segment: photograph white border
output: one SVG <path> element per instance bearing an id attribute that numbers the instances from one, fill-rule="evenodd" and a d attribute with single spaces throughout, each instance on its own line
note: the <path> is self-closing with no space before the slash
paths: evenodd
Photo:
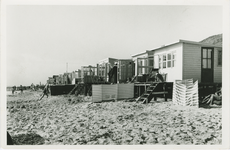
<path id="1" fill-rule="evenodd" d="M 108 145 L 98 146 L 100 145 L 85 146 L 81 146 L 75 145 L 71 146 L 59 145 L 49 146 L 51 145 L 27 146 L 7 146 L 6 143 L 6 126 L 6 77 L 7 79 L 6 70 L 6 6 L 9 5 L 219 5 L 223 7 L 223 50 L 223 68 L 222 77 L 223 95 L 223 99 L 229 100 L 230 96 L 229 91 L 229 60 L 230 56 L 229 51 L 230 44 L 229 46 L 230 37 L 229 39 L 230 32 L 229 27 L 230 23 L 230 4 L 229 0 L 167 0 L 2 0 L 1 3 L 1 54 L 0 52 L 1 60 L 1 73 L 0 71 L 1 83 L 0 91 L 1 99 L 1 149 L 154 149 L 216 149 L 230 149 L 229 140 L 229 129 L 230 125 L 229 120 L 229 108 L 230 104 L 229 101 L 224 101 L 222 107 L 222 118 L 223 122 L 222 125 L 223 129 L 222 130 L 223 136 L 222 141 L 222 145 L 213 145 L 209 146 L 205 145 L 168 145 L 136 145 L 132 146 L 124 145 L 118 146 Z"/>

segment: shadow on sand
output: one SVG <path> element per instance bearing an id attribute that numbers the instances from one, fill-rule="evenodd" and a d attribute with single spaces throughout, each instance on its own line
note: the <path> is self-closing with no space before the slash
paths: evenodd
<path id="1" fill-rule="evenodd" d="M 217 108 L 221 108 L 223 106 L 219 105 L 213 105 L 203 104 L 199 104 L 199 108 L 210 109 Z"/>
<path id="2" fill-rule="evenodd" d="M 14 136 L 12 136 L 13 141 L 14 145 L 43 145 L 45 143 L 45 139 L 39 135 L 35 133 L 30 133 L 28 134 L 21 134 Z"/>

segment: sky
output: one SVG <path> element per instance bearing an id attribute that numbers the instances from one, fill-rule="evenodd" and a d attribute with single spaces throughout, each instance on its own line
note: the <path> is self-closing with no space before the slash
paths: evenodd
<path id="1" fill-rule="evenodd" d="M 41 83 L 45 84 L 47 79 L 52 76 L 62 74 L 67 71 L 71 72 L 81 68 L 81 66 L 95 65 L 101 60 L 109 57 L 120 59 L 131 59 L 131 55 L 135 54 L 177 41 L 180 39 L 194 41 L 200 41 L 210 36 L 222 33 L 222 6 L 194 5 L 105 5 L 10 5 L 6 7 L 6 58 L 7 86 L 13 86 L 37 84 Z"/>

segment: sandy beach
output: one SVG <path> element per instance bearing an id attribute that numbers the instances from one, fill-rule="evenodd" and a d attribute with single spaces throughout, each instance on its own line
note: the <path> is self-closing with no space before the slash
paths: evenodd
<path id="1" fill-rule="evenodd" d="M 166 102 L 162 99 L 145 104 L 130 102 L 124 100 L 113 102 L 92 103 L 91 97 L 78 97 L 73 95 L 69 96 L 49 96 L 49 98 L 44 97 L 41 101 L 36 100 L 39 98 L 42 91 L 24 91 L 24 94 L 14 94 L 8 93 L 7 98 L 7 130 L 10 134 L 17 145 L 138 145 L 143 144 L 154 145 L 158 144 L 163 145 L 209 145 L 211 144 L 218 145 L 222 143 L 222 107 L 198 107 L 178 106 L 174 105 L 171 99 Z"/>

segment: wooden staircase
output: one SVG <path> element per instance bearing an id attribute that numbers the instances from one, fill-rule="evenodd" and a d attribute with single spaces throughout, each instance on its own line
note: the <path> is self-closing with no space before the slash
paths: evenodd
<path id="1" fill-rule="evenodd" d="M 164 96 L 165 100 L 166 101 L 167 101 L 167 97 L 166 94 L 168 94 L 168 91 L 166 91 L 166 83 L 162 82 L 163 83 L 158 83 L 155 82 L 151 83 L 149 87 L 146 90 L 136 101 L 136 102 L 141 101 L 143 102 L 141 103 L 149 103 L 154 97 L 154 100 L 157 100 L 157 96 L 162 95 Z"/>
<path id="2" fill-rule="evenodd" d="M 92 96 L 92 86 L 90 86 L 89 85 L 88 90 L 87 92 L 88 96 Z"/>
<path id="3" fill-rule="evenodd" d="M 73 89 L 66 95 L 69 96 L 70 96 L 74 90 L 78 87 L 78 83 L 77 85 L 75 85 Z"/>
<path id="4" fill-rule="evenodd" d="M 72 91 L 76 90 L 75 93 L 75 95 L 81 94 L 80 93 L 84 87 L 84 85 L 80 84 L 76 84 L 72 90 L 66 95 L 69 96 L 74 92 Z"/>
<path id="5" fill-rule="evenodd" d="M 129 83 L 132 83 L 136 80 L 137 76 L 134 76 Z"/>
<path id="6" fill-rule="evenodd" d="M 80 94 L 84 88 L 84 84 L 78 84 L 76 89 L 75 94 L 76 95 Z"/>

